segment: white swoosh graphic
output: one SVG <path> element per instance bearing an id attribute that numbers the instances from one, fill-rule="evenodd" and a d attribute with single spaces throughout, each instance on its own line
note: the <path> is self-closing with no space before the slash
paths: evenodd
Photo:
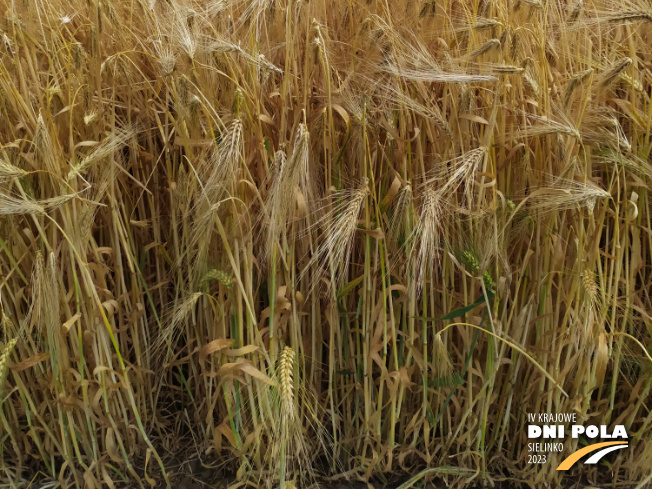
<path id="1" fill-rule="evenodd" d="M 621 449 L 627 447 L 627 445 L 616 445 L 614 446 L 607 447 L 601 450 L 594 454 L 588 459 L 583 463 L 588 464 L 595 464 L 604 456 L 613 451 Z"/>

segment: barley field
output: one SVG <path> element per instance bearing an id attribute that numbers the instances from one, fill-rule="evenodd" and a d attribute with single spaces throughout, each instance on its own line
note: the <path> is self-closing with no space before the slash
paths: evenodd
<path id="1" fill-rule="evenodd" d="M 70 0 L 3 0 L 0 9 L 0 488 L 339 487 L 348 481 L 382 487 L 652 488 L 652 206 L 652 3 L 648 0 Z M 592 464 L 578 463 L 565 472 L 555 468 L 574 451 L 604 438 L 529 439 L 530 413 L 570 413 L 583 426 L 625 427 L 629 446 Z M 532 442 L 563 442 L 563 450 L 545 452 L 546 462 L 532 462 Z"/>

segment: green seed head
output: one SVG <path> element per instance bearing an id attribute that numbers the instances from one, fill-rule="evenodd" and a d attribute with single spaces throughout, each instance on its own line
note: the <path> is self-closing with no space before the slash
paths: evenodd
<path id="1" fill-rule="evenodd" d="M 225 271 L 217 269 L 210 269 L 204 276 L 201 281 L 202 284 L 205 284 L 215 280 L 219 281 L 223 285 L 228 288 L 232 288 L 233 282 L 232 278 Z"/>
<path id="2" fill-rule="evenodd" d="M 483 279 L 485 287 L 488 290 L 493 290 L 495 283 L 493 279 L 490 274 L 486 271 L 485 271 L 483 275 Z"/>
<path id="3" fill-rule="evenodd" d="M 478 274 L 480 270 L 480 263 L 478 258 L 472 251 L 466 250 L 460 254 L 459 260 L 464 267 L 474 276 Z"/>

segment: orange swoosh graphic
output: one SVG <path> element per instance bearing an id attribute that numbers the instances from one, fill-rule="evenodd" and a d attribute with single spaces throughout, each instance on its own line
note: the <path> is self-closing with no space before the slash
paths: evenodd
<path id="1" fill-rule="evenodd" d="M 611 442 L 604 442 L 591 445 L 578 450 L 569 456 L 557 467 L 556 471 L 564 471 L 569 469 L 576 462 L 581 458 L 587 454 L 605 447 L 619 444 L 623 445 L 627 445 L 627 442 L 619 441 L 615 441 Z"/>

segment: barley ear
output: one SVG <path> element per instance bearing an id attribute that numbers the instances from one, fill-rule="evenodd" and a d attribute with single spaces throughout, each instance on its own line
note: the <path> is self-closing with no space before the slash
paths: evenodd
<path id="1" fill-rule="evenodd" d="M 433 370 L 436 378 L 449 378 L 453 372 L 453 366 L 447 349 L 441 337 L 441 333 L 437 333 L 434 340 L 433 355 Z"/>
<path id="2" fill-rule="evenodd" d="M 291 347 L 286 347 L 281 354 L 279 365 L 279 383 L 281 407 L 281 419 L 287 421 L 291 421 L 294 417 L 294 383 L 293 378 L 294 352 Z"/>
<path id="3" fill-rule="evenodd" d="M 582 282 L 584 287 L 586 300 L 591 304 L 595 303 L 597 299 L 597 287 L 594 276 L 593 272 L 586 268 L 582 273 Z"/>
<path id="4" fill-rule="evenodd" d="M 9 357 L 11 353 L 15 347 L 17 343 L 17 338 L 13 338 L 7 342 L 7 344 L 0 351 L 0 394 L 2 394 L 6 378 L 6 374 L 8 369 L 8 365 Z M 3 403 L 0 399 L 0 405 Z"/>

